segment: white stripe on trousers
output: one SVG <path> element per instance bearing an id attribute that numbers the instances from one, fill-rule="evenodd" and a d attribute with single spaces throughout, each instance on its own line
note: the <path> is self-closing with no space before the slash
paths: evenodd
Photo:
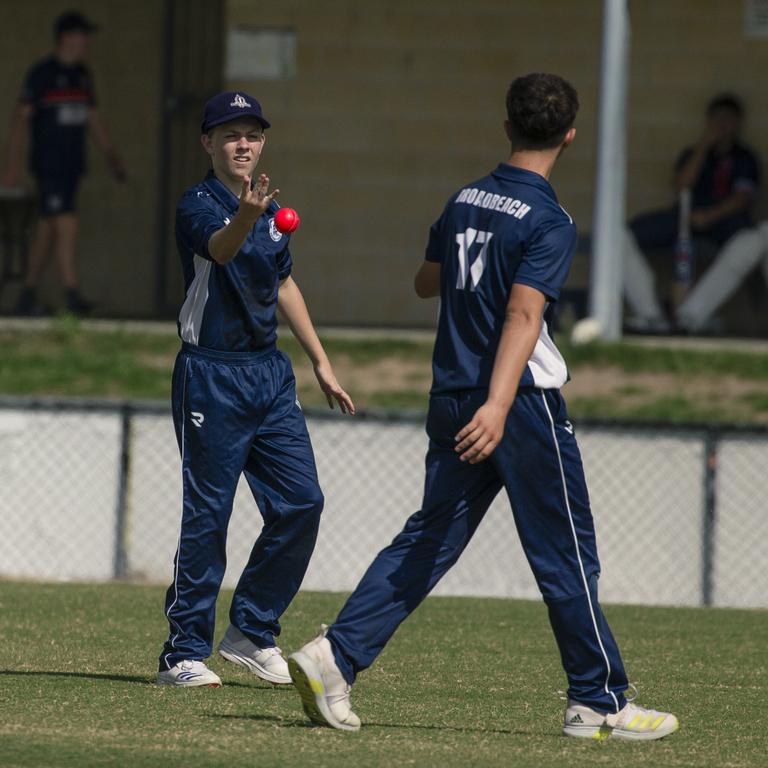
<path id="1" fill-rule="evenodd" d="M 575 546 L 580 571 L 586 593 L 590 613 L 597 640 L 605 661 L 607 670 L 604 691 L 612 697 L 617 713 L 619 710 L 618 701 L 614 693 L 609 689 L 608 684 L 611 673 L 611 666 L 601 638 L 595 614 L 588 583 L 585 573 L 581 556 L 579 543 L 571 510 L 568 494 L 568 489 L 560 450 L 555 429 L 555 422 L 546 400 L 546 393 L 542 391 L 542 399 L 550 424 L 551 431 L 556 450 L 563 489 L 565 502 Z"/>
<path id="2" fill-rule="evenodd" d="M 182 395 L 182 412 L 181 416 L 182 420 L 181 431 L 181 465 L 182 487 L 182 503 L 181 516 L 179 524 L 179 535 L 177 544 L 174 580 L 175 595 L 174 600 L 168 608 L 166 612 L 166 619 L 176 627 L 176 633 L 171 639 L 171 646 L 175 648 L 175 642 L 181 632 L 181 628 L 175 620 L 171 618 L 170 613 L 178 601 L 178 577 L 180 557 L 180 550 L 184 511 L 184 468 L 185 446 L 186 404 L 187 380 L 188 369 L 190 360 L 187 356 L 185 362 Z M 164 656 L 166 665 L 170 669 L 168 661 L 169 652 Z"/>

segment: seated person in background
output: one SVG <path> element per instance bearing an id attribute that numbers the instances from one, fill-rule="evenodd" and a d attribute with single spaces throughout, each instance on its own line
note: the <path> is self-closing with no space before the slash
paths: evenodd
<path id="1" fill-rule="evenodd" d="M 724 94 L 713 98 L 707 107 L 705 131 L 697 144 L 684 150 L 676 163 L 675 183 L 678 191 L 690 188 L 692 193 L 692 205 L 690 219 L 691 233 L 694 238 L 710 240 L 719 248 L 738 232 L 752 226 L 750 210 L 759 182 L 759 164 L 755 153 L 739 141 L 744 112 L 742 104 L 735 96 Z M 673 247 L 678 237 L 679 210 L 676 206 L 639 215 L 630 222 L 624 245 L 624 288 L 626 300 L 634 316 L 627 326 L 635 331 L 661 332 L 671 329 L 655 290 L 655 277 L 642 252 L 647 249 Z M 684 303 L 680 308 L 679 317 L 685 318 Z"/>

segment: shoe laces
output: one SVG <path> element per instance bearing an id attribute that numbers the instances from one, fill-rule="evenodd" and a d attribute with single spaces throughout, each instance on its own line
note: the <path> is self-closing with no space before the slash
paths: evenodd
<path id="1" fill-rule="evenodd" d="M 262 653 L 266 654 L 268 656 L 282 655 L 282 651 L 278 646 L 269 647 L 260 649 Z"/>

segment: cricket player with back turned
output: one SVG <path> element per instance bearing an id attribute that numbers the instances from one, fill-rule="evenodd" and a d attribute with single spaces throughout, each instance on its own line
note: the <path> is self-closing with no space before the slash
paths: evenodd
<path id="1" fill-rule="evenodd" d="M 619 650 L 598 601 L 599 564 L 593 522 L 579 450 L 560 390 L 569 377 L 566 366 L 549 333 L 550 311 L 566 279 L 576 244 L 576 230 L 570 215 L 560 206 L 548 179 L 559 156 L 574 140 L 578 98 L 572 86 L 556 75 L 533 74 L 515 79 L 508 90 L 506 131 L 512 154 L 485 178 L 469 183 L 452 196 L 430 233 L 425 259 L 415 279 L 418 296 L 442 298 L 433 358 L 433 379 L 427 423 L 429 440 L 423 507 L 408 520 L 402 532 L 376 558 L 330 628 L 289 657 L 289 670 L 310 719 L 342 730 L 358 730 L 361 722 L 350 707 L 350 692 L 357 675 L 371 665 L 396 630 L 460 556 L 496 495 L 504 486 L 510 500 L 519 536 L 547 608 L 569 685 L 563 732 L 572 737 L 654 740 L 676 732 L 679 723 L 673 714 L 644 709 L 627 700 L 628 682 Z"/>
<path id="2" fill-rule="evenodd" d="M 185 192 L 177 208 L 176 233 L 187 292 L 178 320 L 182 344 L 173 373 L 173 416 L 182 459 L 183 505 L 173 581 L 167 592 L 165 609 L 171 631 L 159 659 L 159 684 L 220 687 L 222 681 L 203 661 L 211 654 L 216 600 L 226 564 L 226 533 L 238 479 L 244 473 L 265 523 L 237 586 L 230 609 L 230 624 L 218 648 L 224 658 L 275 684 L 291 684 L 287 664 L 274 640 L 280 631 L 279 619 L 299 588 L 315 544 L 323 502 L 307 428 L 296 396 L 295 381 L 288 357 L 276 348 L 276 308 L 280 309 L 313 364 L 316 377 L 332 408 L 335 400 L 343 412 L 354 413 L 354 403 L 338 383 L 312 323 L 299 288 L 291 276 L 290 238 L 275 226 L 277 190 L 269 193 L 269 179 L 264 173 L 252 182 L 269 126 L 257 100 L 247 94 L 228 92 L 213 97 L 205 106 L 201 142 L 213 165 L 204 181 Z"/>

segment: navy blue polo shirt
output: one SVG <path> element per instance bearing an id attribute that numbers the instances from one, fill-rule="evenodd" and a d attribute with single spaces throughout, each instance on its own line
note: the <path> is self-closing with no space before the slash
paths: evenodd
<path id="1" fill-rule="evenodd" d="M 707 208 L 716 205 L 738 191 L 757 192 L 760 181 L 760 166 L 756 155 L 742 143 L 737 142 L 726 152 L 720 153 L 713 149 L 708 152 L 698 176 L 692 188 L 692 209 Z M 703 230 L 702 234 L 722 243 L 739 230 L 753 226 L 753 220 L 750 208 L 748 207 L 719 220 Z M 675 168 L 679 171 L 693 153 L 693 148 L 689 147 L 682 152 L 678 158 Z"/>
<path id="2" fill-rule="evenodd" d="M 290 276 L 292 261 L 288 246 L 290 237 L 278 231 L 274 224 L 274 215 L 280 206 L 273 201 L 267 212 L 258 219 L 237 255 L 225 265 L 217 264 L 209 255 L 208 244 L 211 235 L 229 223 L 239 208 L 239 199 L 210 172 L 205 180 L 185 192 L 178 205 L 176 219 L 176 238 L 185 279 L 186 299 L 180 311 L 178 326 L 182 340 L 191 344 L 222 351 L 244 352 L 268 349 L 275 345 L 277 326 L 276 311 L 279 282 Z"/>
<path id="3" fill-rule="evenodd" d="M 520 386 L 559 388 L 568 380 L 567 368 L 549 333 L 551 310 L 567 277 L 576 245 L 576 228 L 570 216 L 559 204 L 552 186 L 539 174 L 503 162 L 489 175 L 465 186 L 451 197 L 438 221 L 431 228 L 425 259 L 441 264 L 441 306 L 433 358 L 433 394 L 488 387 L 513 283 L 525 284 L 543 292 L 548 301 L 538 342 L 520 381 Z"/>
<path id="4" fill-rule="evenodd" d="M 30 122 L 30 171 L 39 178 L 69 178 L 82 176 L 86 169 L 86 134 L 90 110 L 96 102 L 91 74 L 83 64 L 67 66 L 52 56 L 38 63 L 28 73 L 19 99 L 20 103 L 31 105 L 33 110 Z"/>

